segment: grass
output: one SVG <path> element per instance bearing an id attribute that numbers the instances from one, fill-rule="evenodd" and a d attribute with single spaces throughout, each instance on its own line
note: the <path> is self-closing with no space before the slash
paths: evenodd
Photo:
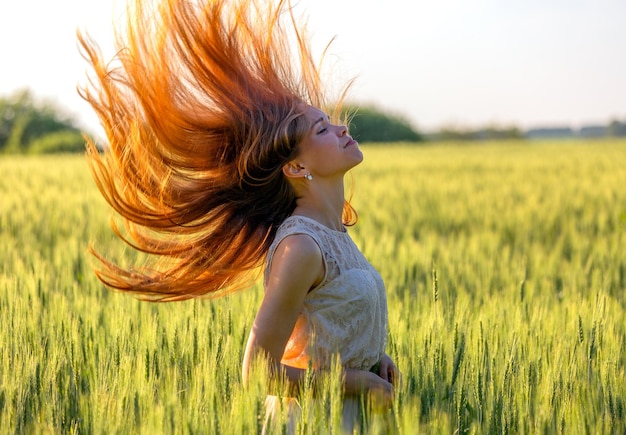
<path id="1" fill-rule="evenodd" d="M 379 269 L 388 287 L 390 330 L 389 352 L 404 374 L 390 421 L 397 433 L 623 433 L 626 429 L 626 253 L 626 141 L 602 141 L 481 143 L 428 146 L 392 145 L 364 146 L 365 162 L 354 171 L 354 202 L 361 220 L 350 232 L 372 263 Z M 4 433 L 258 433 L 263 422 L 265 378 L 259 375 L 248 389 L 241 387 L 240 370 L 244 344 L 262 292 L 259 286 L 221 300 L 151 305 L 104 289 L 95 279 L 87 249 L 90 242 L 111 255 L 132 261 L 137 257 L 115 240 L 108 228 L 109 211 L 98 194 L 81 156 L 17 157 L 0 158 L 0 393 L 0 427 Z M 300 433 L 324 433 L 338 424 L 336 376 L 327 379 L 326 396 L 316 402 L 306 398 Z M 376 418 L 369 432 L 378 432 L 386 422 Z"/>

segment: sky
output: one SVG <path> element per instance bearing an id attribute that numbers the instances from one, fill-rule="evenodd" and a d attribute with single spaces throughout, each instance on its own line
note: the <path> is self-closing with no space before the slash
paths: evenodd
<path id="1" fill-rule="evenodd" d="M 442 127 L 475 128 L 487 126 L 517 126 L 524 129 L 553 126 L 578 127 L 591 124 L 605 124 L 614 119 L 626 120 L 626 0 L 300 0 L 295 7 L 307 16 L 315 47 L 322 47 L 334 36 L 330 59 L 334 65 L 329 81 L 338 84 L 356 76 L 349 98 L 359 104 L 371 104 L 404 117 L 420 131 L 433 131 Z M 77 95 L 76 86 L 84 83 L 88 69 L 77 48 L 76 29 L 86 30 L 100 43 L 105 53 L 112 53 L 112 25 L 123 9 L 124 0 L 21 0 L 0 2 L 0 96 L 7 96 L 22 88 L 30 88 L 36 97 L 52 101 L 71 115 L 86 129 L 98 130 L 98 122 L 90 107 Z"/>

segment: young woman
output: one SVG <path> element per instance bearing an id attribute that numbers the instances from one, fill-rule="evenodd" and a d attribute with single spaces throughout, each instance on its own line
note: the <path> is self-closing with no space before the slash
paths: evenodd
<path id="1" fill-rule="evenodd" d="M 97 113 L 108 137 L 107 151 L 99 155 L 93 142 L 88 144 L 92 174 L 104 197 L 124 220 L 126 232 L 114 228 L 118 236 L 140 251 L 152 254 L 155 263 L 131 269 L 121 268 L 94 251 L 102 266 L 96 273 L 108 287 L 137 294 L 148 300 L 170 301 L 207 296 L 213 297 L 248 286 L 257 270 L 265 264 L 264 297 L 251 330 L 243 364 L 244 381 L 255 356 L 267 357 L 272 376 L 283 372 L 296 388 L 310 364 L 317 371 L 329 370 L 332 355 L 340 354 L 345 395 L 344 420 L 347 428 L 354 426 L 360 395 L 375 396 L 382 406 L 390 406 L 400 374 L 386 353 L 387 313 L 385 290 L 381 278 L 354 245 L 344 226 L 356 223 L 356 214 L 344 197 L 344 174 L 363 160 L 363 154 L 344 126 L 333 121 L 344 95 L 340 95 L 336 109 L 327 113 L 328 102 L 301 23 L 297 22 L 287 2 L 208 0 L 193 3 L 187 0 L 136 1 L 129 8 L 127 26 L 116 34 L 119 51 L 113 62 L 105 62 L 95 43 L 79 33 L 79 38 L 94 72 L 90 85 L 80 91 Z"/>

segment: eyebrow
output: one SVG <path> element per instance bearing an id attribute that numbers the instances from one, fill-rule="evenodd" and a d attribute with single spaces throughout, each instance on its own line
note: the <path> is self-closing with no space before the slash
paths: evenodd
<path id="1" fill-rule="evenodd" d="M 327 115 L 324 115 L 314 122 L 311 126 L 312 130 L 318 123 L 324 122 L 327 118 Z"/>

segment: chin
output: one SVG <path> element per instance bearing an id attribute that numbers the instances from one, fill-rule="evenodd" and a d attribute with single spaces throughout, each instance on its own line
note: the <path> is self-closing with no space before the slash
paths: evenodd
<path id="1" fill-rule="evenodd" d="M 361 155 L 361 158 L 355 161 L 353 165 L 352 165 L 350 169 L 351 169 L 359 165 L 363 161 L 363 157 Z"/>
<path id="2" fill-rule="evenodd" d="M 361 163 L 364 159 L 364 156 L 361 150 L 359 148 L 358 155 L 359 157 L 358 158 L 357 165 Z"/>

